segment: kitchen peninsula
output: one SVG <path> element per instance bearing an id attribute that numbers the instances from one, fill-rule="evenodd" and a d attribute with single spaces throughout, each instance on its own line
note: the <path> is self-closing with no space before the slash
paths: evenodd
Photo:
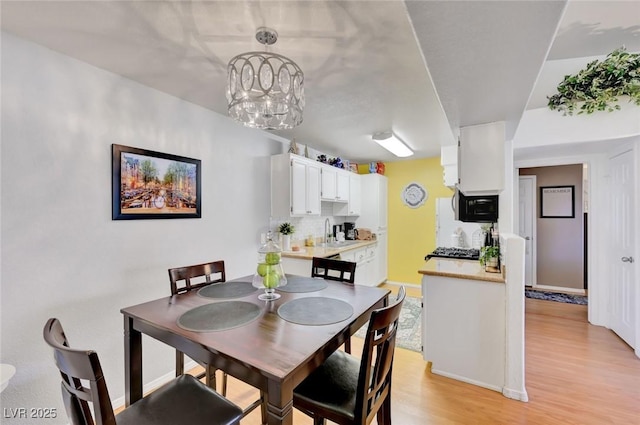
<path id="1" fill-rule="evenodd" d="M 501 273 L 486 273 L 477 260 L 431 258 L 418 271 L 422 276 L 422 289 L 423 305 L 422 326 L 423 358 L 432 364 L 430 372 L 501 392 L 507 397 L 527 402 L 527 395 L 524 386 L 524 240 L 516 235 L 502 235 L 501 242 L 504 268 Z"/>

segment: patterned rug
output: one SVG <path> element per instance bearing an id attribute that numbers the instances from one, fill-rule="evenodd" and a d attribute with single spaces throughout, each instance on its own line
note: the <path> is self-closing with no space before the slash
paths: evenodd
<path id="1" fill-rule="evenodd" d="M 546 300 L 567 303 L 583 305 L 588 305 L 588 297 L 586 296 L 569 294 L 548 292 L 531 290 L 525 290 L 525 296 L 528 298 Z"/>
<path id="2" fill-rule="evenodd" d="M 419 298 L 406 296 L 399 319 L 399 324 L 396 339 L 396 346 L 414 351 L 421 352 L 421 299 Z M 366 333 L 367 327 L 365 324 L 354 336 L 363 338 Z"/>

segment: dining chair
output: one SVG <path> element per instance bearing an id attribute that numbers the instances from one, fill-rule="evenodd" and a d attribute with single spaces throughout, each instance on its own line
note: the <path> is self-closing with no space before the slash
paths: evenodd
<path id="1" fill-rule="evenodd" d="M 315 425 L 324 425 L 329 420 L 341 425 L 367 425 L 377 416 L 377 425 L 391 425 L 391 378 L 398 321 L 405 295 L 405 289 L 403 285 L 399 290 L 396 300 L 390 305 L 373 311 L 370 318 L 361 359 L 339 350 L 335 352 L 316 370 L 294 389 L 294 407 L 312 417 Z"/>
<path id="2" fill-rule="evenodd" d="M 171 425 L 183 423 L 194 425 L 226 425 L 239 424 L 242 417 L 242 410 L 225 398 L 190 375 L 181 375 L 125 409 L 116 415 L 113 410 L 104 376 L 97 353 L 91 350 L 79 350 L 70 348 L 60 321 L 51 317 L 44 326 L 43 335 L 46 342 L 54 350 L 54 359 L 62 378 L 61 389 L 66 412 L 71 425 Z"/>
<path id="3" fill-rule="evenodd" d="M 343 282 L 347 284 L 354 285 L 355 279 L 356 263 L 334 259 L 317 257 L 312 257 L 312 268 L 311 277 L 320 277 L 325 279 Z M 344 351 L 351 354 L 351 341 L 349 337 L 345 341 Z"/>
<path id="4" fill-rule="evenodd" d="M 325 279 L 343 282 L 353 285 L 355 280 L 356 264 L 355 262 L 351 262 L 334 259 L 317 257 L 312 257 L 312 270 L 311 277 L 321 277 Z"/>
<path id="5" fill-rule="evenodd" d="M 225 282 L 226 278 L 225 265 L 223 260 L 217 260 L 212 262 L 188 266 L 172 268 L 168 269 L 172 296 L 189 292 L 212 284 Z M 216 376 L 216 369 L 205 363 L 197 361 L 204 368 L 204 372 L 195 376 L 199 379 L 205 378 L 206 385 L 217 391 Z M 243 416 L 245 416 L 261 405 L 262 423 L 266 423 L 267 418 L 265 394 L 261 391 L 260 398 L 243 410 Z M 176 376 L 184 374 L 184 353 L 176 349 Z M 222 379 L 221 394 L 226 397 L 228 376 L 226 372 L 222 372 Z"/>

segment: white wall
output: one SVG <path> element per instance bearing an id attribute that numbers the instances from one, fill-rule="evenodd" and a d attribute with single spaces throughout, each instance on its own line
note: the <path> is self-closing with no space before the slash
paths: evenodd
<path id="1" fill-rule="evenodd" d="M 54 425 L 68 423 L 61 400 L 59 379 L 50 350 L 42 340 L 42 329 L 48 317 L 60 318 L 73 347 L 95 349 L 99 354 L 113 400 L 124 396 L 123 329 L 120 308 L 169 294 L 167 268 L 224 258 L 229 278 L 253 273 L 260 234 L 269 225 L 269 156 L 283 151 L 282 139 L 235 124 L 230 119 L 4 33 L 2 35 L 2 56 L 1 283 L 2 329 L 1 362 L 15 365 L 18 372 L 2 395 L 3 408 L 58 408 L 58 418 L 47 422 Z M 110 144 L 115 143 L 202 159 L 202 219 L 111 221 L 111 155 Z M 144 338 L 144 379 L 146 383 L 174 370 L 173 349 Z M 3 419 L 2 423 L 42 423 L 41 419 Z"/>

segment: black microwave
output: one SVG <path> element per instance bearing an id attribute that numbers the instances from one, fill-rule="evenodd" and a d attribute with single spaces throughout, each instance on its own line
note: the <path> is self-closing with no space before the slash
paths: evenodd
<path id="1" fill-rule="evenodd" d="M 498 209 L 499 199 L 498 195 L 467 196 L 458 190 L 456 190 L 453 200 L 455 219 L 463 222 L 496 223 L 498 220 Z"/>

